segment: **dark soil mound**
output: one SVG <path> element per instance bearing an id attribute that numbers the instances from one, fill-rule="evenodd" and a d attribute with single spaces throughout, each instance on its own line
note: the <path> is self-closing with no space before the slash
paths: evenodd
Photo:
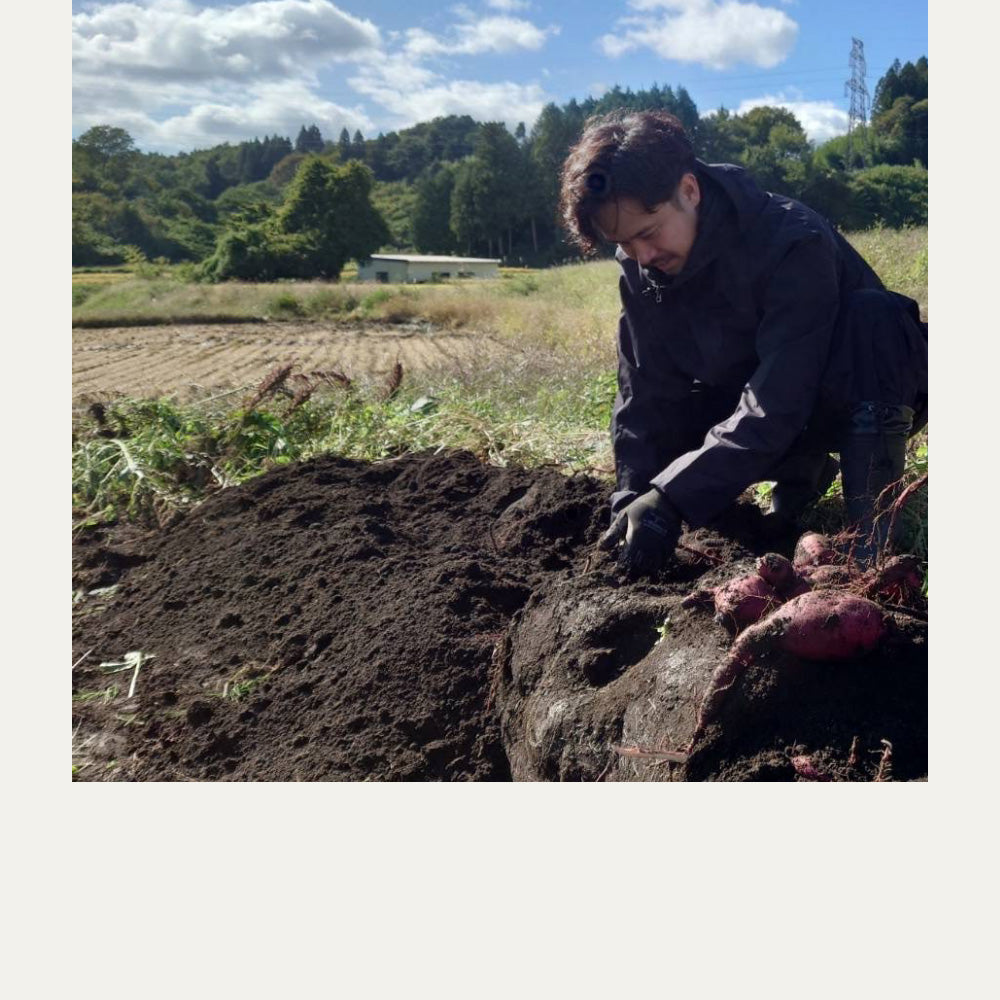
<path id="1" fill-rule="evenodd" d="M 173 527 L 151 538 L 92 538 L 77 545 L 77 587 L 105 587 L 121 577 L 120 589 L 106 610 L 79 618 L 75 632 L 75 656 L 94 650 L 74 674 L 75 690 L 97 690 L 109 681 L 94 665 L 137 649 L 156 656 L 140 669 L 134 717 L 106 753 L 117 758 L 116 778 L 276 780 L 346 779 L 509 779 L 509 770 L 494 714 L 486 709 L 491 654 L 512 616 L 545 575 L 565 573 L 599 531 L 605 487 L 582 477 L 486 467 L 468 453 L 448 453 L 369 464 L 328 457 L 273 472 L 213 497 Z M 121 698 L 106 707 L 95 702 L 76 705 L 82 735 L 105 728 L 122 712 Z"/>
<path id="2" fill-rule="evenodd" d="M 689 590 L 746 571 L 752 555 L 773 549 L 790 554 L 795 537 L 769 537 L 757 507 L 737 504 L 722 524 L 685 535 L 678 561 L 658 583 L 624 584 L 592 546 L 606 522 L 607 485 L 585 477 L 485 466 L 468 453 L 446 451 L 369 464 L 328 457 L 284 468 L 216 495 L 163 531 L 143 535 L 130 528 L 84 535 L 74 547 L 74 586 L 90 592 L 118 584 L 114 595 L 92 593 L 76 608 L 74 658 L 91 653 L 74 672 L 76 741 L 88 749 L 81 778 L 127 780 L 795 780 L 792 756 L 806 755 L 837 779 L 872 778 L 883 738 L 893 742 L 897 779 L 926 770 L 926 648 L 918 642 L 892 655 L 847 665 L 762 663 L 746 674 L 686 765 L 620 754 L 614 746 L 675 750 L 690 741 L 701 695 L 731 638 L 707 613 L 680 608 Z M 153 655 L 142 664 L 134 698 L 86 698 L 115 680 L 125 691 L 131 673 L 107 674 L 98 664 L 122 659 L 129 650 Z M 864 766 L 843 763 L 855 735 Z"/>

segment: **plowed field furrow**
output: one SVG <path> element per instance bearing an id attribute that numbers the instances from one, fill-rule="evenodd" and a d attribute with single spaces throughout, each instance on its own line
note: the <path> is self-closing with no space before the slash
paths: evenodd
<path id="1" fill-rule="evenodd" d="M 200 345 L 197 355 L 191 359 L 189 383 L 211 388 L 232 382 L 234 386 L 242 382 L 234 370 L 232 359 L 232 344 L 227 338 L 216 341 L 206 341 Z"/>
<path id="2" fill-rule="evenodd" d="M 91 392 L 102 387 L 112 388 L 122 385 L 128 387 L 118 390 L 131 395 L 158 395 L 169 390 L 162 388 L 174 382 L 178 359 L 175 352 L 134 351 L 123 357 L 118 357 L 95 370 L 88 371 L 86 390 Z"/>
<path id="3" fill-rule="evenodd" d="M 255 383 L 276 365 L 294 361 L 300 371 L 338 369 L 354 377 L 383 378 L 398 360 L 406 370 L 465 367 L 474 359 L 502 355 L 506 349 L 486 337 L 431 330 L 423 326 L 346 328 L 304 323 L 274 323 L 240 327 L 220 325 L 192 325 L 74 330 L 73 371 L 75 397 L 120 393 L 134 396 L 185 395 Z"/>
<path id="4" fill-rule="evenodd" d="M 81 390 L 90 392 L 104 388 L 114 391 L 119 384 L 126 384 L 130 386 L 137 386 L 146 382 L 146 375 L 150 367 L 150 357 L 137 351 L 125 356 L 118 356 L 114 358 L 108 358 L 101 364 L 93 365 L 81 372 L 74 367 L 74 388 L 78 385 Z"/>

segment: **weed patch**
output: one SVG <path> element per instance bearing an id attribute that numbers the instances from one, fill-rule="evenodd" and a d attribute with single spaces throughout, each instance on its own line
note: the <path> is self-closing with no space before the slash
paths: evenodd
<path id="1" fill-rule="evenodd" d="M 512 295 L 527 296 L 539 291 L 541 285 L 536 275 L 518 275 L 506 281 L 502 287 L 505 294 Z"/>
<path id="2" fill-rule="evenodd" d="M 74 283 L 72 290 L 72 304 L 74 308 L 80 306 L 100 290 L 101 285 L 97 283 L 84 283 L 80 284 Z"/>
<path id="3" fill-rule="evenodd" d="M 614 392 L 614 375 L 604 371 L 574 374 L 538 369 L 511 382 L 509 371 L 483 371 L 474 376 L 411 379 L 401 372 L 392 384 L 354 384 L 336 372 L 299 375 L 288 365 L 277 367 L 249 398 L 225 409 L 225 400 L 209 404 L 179 404 L 163 400 L 121 400 L 95 407 L 78 420 L 73 457 L 73 499 L 77 529 L 98 525 L 116 517 L 158 524 L 175 509 L 195 503 L 212 492 L 293 461 L 327 452 L 372 461 L 430 448 L 465 447 L 493 464 L 558 465 L 569 471 L 611 468 L 607 429 Z M 307 382 L 312 390 L 302 399 Z"/>
<path id="4" fill-rule="evenodd" d="M 270 299 L 267 306 L 269 318 L 280 319 L 286 319 L 299 318 L 306 314 L 303 303 L 293 293 L 285 291 Z"/>

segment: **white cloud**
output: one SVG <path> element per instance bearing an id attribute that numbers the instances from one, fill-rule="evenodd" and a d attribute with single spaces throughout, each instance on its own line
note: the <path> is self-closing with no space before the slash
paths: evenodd
<path id="1" fill-rule="evenodd" d="M 261 0 L 222 7 L 202 7 L 186 0 L 115 0 L 91 5 L 73 17 L 74 87 L 74 135 L 97 123 L 126 127 L 141 148 L 162 151 L 196 148 L 273 133 L 295 136 L 301 124 L 316 123 L 328 138 L 345 127 L 371 135 L 383 128 L 399 128 L 441 115 L 467 113 L 481 120 L 533 123 L 549 98 L 537 84 L 450 79 L 424 65 L 430 58 L 539 49 L 558 27 L 541 28 L 525 20 L 504 15 L 478 17 L 460 5 L 454 27 L 440 37 L 419 29 L 383 33 L 371 21 L 348 13 L 328 0 Z M 320 72 L 336 65 L 345 66 L 339 77 L 357 93 L 357 107 L 328 100 L 322 92 Z M 518 9 L 518 3 L 497 0 L 502 11 Z"/>
<path id="2" fill-rule="evenodd" d="M 132 79 L 160 79 L 195 82 L 279 79 L 358 55 L 381 44 L 376 25 L 347 13 L 326 0 L 267 0 L 226 8 L 199 8 L 184 0 L 159 0 L 148 5 L 115 1 L 72 16 L 74 72 L 78 75 L 97 74 Z"/>
<path id="3" fill-rule="evenodd" d="M 294 137 L 301 125 L 317 124 L 326 138 L 334 138 L 343 127 L 368 133 L 374 131 L 374 124 L 363 109 L 345 107 L 323 99 L 300 81 L 267 82 L 241 91 L 228 91 L 215 98 L 191 98 L 182 111 L 157 120 L 146 109 L 151 103 L 141 98 L 120 104 L 113 118 L 115 124 L 142 139 L 140 146 L 146 150 L 167 151 L 204 147 L 226 142 L 238 143 L 254 136 L 278 134 Z M 81 129 L 110 120 L 104 110 L 89 109 L 76 114 L 76 121 Z"/>
<path id="4" fill-rule="evenodd" d="M 342 128 L 372 128 L 372 122 L 361 109 L 344 107 L 323 98 L 316 90 L 316 72 L 323 67 L 376 50 L 382 42 L 377 27 L 369 21 L 352 16 L 326 0 L 267 0 L 225 8 L 200 8 L 184 0 L 158 0 L 154 3 L 114 2 L 96 6 L 73 16 L 74 92 L 73 120 L 75 133 L 102 122 L 127 127 L 142 148 L 168 151 L 240 140 L 267 133 L 294 134 L 301 124 L 317 123 L 325 134 L 335 134 Z"/>
<path id="5" fill-rule="evenodd" d="M 735 111 L 741 115 L 756 107 L 767 106 L 784 108 L 792 112 L 801 124 L 809 139 L 816 143 L 821 143 L 842 134 L 846 134 L 848 127 L 848 113 L 830 101 L 807 101 L 800 98 L 788 98 L 783 93 L 744 100 Z"/>
<path id="6" fill-rule="evenodd" d="M 419 28 L 408 29 L 402 51 L 359 60 L 358 74 L 349 78 L 348 83 L 357 92 L 383 108 L 393 117 L 390 126 L 397 129 L 436 117 L 452 114 L 467 114 L 481 121 L 503 121 L 512 129 L 522 120 L 529 128 L 550 98 L 537 83 L 523 84 L 507 81 L 485 83 L 476 80 L 449 79 L 424 64 L 439 57 L 539 50 L 550 35 L 558 34 L 557 26 L 542 28 L 526 20 L 504 16 L 481 16 L 460 4 L 450 9 L 459 19 L 443 37 Z"/>
<path id="7" fill-rule="evenodd" d="M 740 0 L 631 0 L 630 6 L 643 15 L 621 18 L 617 24 L 617 32 L 604 35 L 598 42 L 605 55 L 616 57 L 641 48 L 648 48 L 664 59 L 696 63 L 721 71 L 743 62 L 769 69 L 787 57 L 798 36 L 798 25 L 788 15 L 778 9 Z"/>
<path id="8" fill-rule="evenodd" d="M 553 26 L 543 29 L 526 20 L 502 16 L 481 18 L 471 18 L 465 23 L 455 25 L 449 38 L 441 38 L 419 28 L 407 30 L 406 52 L 417 58 L 441 55 L 468 55 L 492 52 L 505 53 L 520 50 L 539 50 L 549 34 L 558 33 L 558 28 Z"/>
<path id="9" fill-rule="evenodd" d="M 503 121 L 512 129 L 522 120 L 529 128 L 537 118 L 549 98 L 537 84 L 520 84 L 509 82 L 484 83 L 472 80 L 448 80 L 403 56 L 368 62 L 348 81 L 352 88 L 387 110 L 394 117 L 390 127 L 401 128 L 440 116 L 467 114 L 480 121 Z"/>

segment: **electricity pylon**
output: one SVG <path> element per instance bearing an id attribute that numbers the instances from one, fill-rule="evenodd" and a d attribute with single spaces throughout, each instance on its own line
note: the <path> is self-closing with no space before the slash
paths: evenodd
<path id="1" fill-rule="evenodd" d="M 860 39 L 852 37 L 852 46 L 849 63 L 851 71 L 851 79 L 845 83 L 845 96 L 850 95 L 846 166 L 849 171 L 853 168 L 854 133 L 859 126 L 867 126 L 868 120 L 869 95 L 866 83 L 866 64 L 863 43 Z M 862 164 L 866 163 L 865 147 L 868 136 L 859 149 Z"/>

